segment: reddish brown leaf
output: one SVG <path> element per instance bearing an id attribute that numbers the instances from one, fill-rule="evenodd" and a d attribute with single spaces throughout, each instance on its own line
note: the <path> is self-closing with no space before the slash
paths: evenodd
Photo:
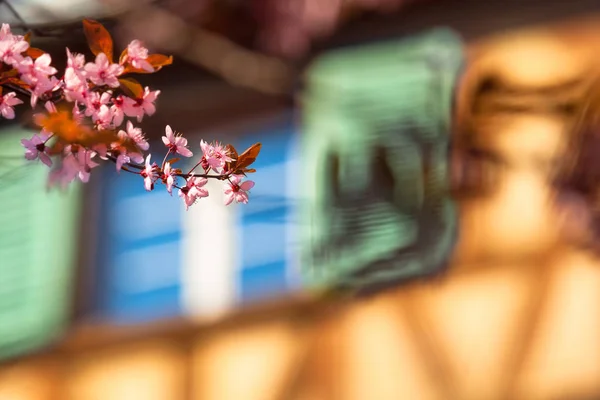
<path id="1" fill-rule="evenodd" d="M 240 155 L 234 167 L 238 170 L 243 170 L 247 167 L 254 163 L 260 151 L 261 147 L 261 143 L 256 143 L 249 148 Z"/>
<path id="2" fill-rule="evenodd" d="M 79 124 L 72 119 L 72 113 L 68 110 L 59 109 L 56 113 L 46 114 L 38 114 L 34 115 L 34 122 L 48 131 L 54 133 L 55 137 L 67 143 L 80 142 L 86 137 L 94 136 L 90 128 Z"/>
<path id="3" fill-rule="evenodd" d="M 88 19 L 83 19 L 84 32 L 90 49 L 94 55 L 98 55 L 100 53 L 105 53 L 108 59 L 112 64 L 113 60 L 113 42 L 109 32 L 105 29 L 103 25 L 96 21 Z"/>
<path id="4" fill-rule="evenodd" d="M 135 73 L 146 74 L 156 72 L 160 70 L 164 66 L 171 65 L 173 61 L 173 57 L 160 54 L 153 54 L 148 56 L 147 61 L 154 67 L 154 71 L 150 72 L 141 69 L 135 68 L 129 64 L 125 67 L 125 73 Z M 121 61 L 124 57 L 125 51 L 121 55 Z"/>
<path id="5" fill-rule="evenodd" d="M 233 174 L 238 175 L 242 175 L 246 176 L 246 174 L 251 173 L 253 173 L 257 171 L 254 169 L 250 169 L 244 168 L 242 169 L 235 169 L 233 173 Z"/>
<path id="6" fill-rule="evenodd" d="M 132 78 L 119 78 L 120 85 L 120 89 L 129 97 L 134 98 L 139 98 L 143 97 L 144 90 L 140 83 L 136 80 Z"/>
<path id="7" fill-rule="evenodd" d="M 237 151 L 233 145 L 229 144 L 225 146 L 225 147 L 227 154 L 234 160 L 231 162 L 226 163 L 224 170 L 224 172 L 226 172 L 234 170 L 235 168 L 236 162 L 237 164 L 238 155 Z"/>
<path id="8" fill-rule="evenodd" d="M 26 50 L 25 54 L 35 60 L 36 59 L 44 54 L 45 52 L 40 49 L 31 47 L 30 47 Z"/>
<path id="9" fill-rule="evenodd" d="M 14 78 L 19 75 L 18 74 L 18 70 L 14 69 L 0 71 L 0 84 L 7 83 L 9 79 L 10 78 Z"/>
<path id="10" fill-rule="evenodd" d="M 5 84 L 10 84 L 21 87 L 21 88 L 25 89 L 29 89 L 29 85 L 14 76 L 9 76 L 7 77 L 3 77 L 1 81 Z M 7 71 L 10 72 L 12 71 Z"/>
<path id="11" fill-rule="evenodd" d="M 172 165 L 181 160 L 179 159 L 181 158 L 174 157 L 176 158 L 172 158 L 166 161 L 168 162 L 168 163 Z"/>
<path id="12" fill-rule="evenodd" d="M 0 64 L 0 80 L 2 80 L 12 76 L 17 76 L 18 74 L 18 70 L 14 69 L 8 69 L 11 67 L 9 67 L 5 64 Z"/>
<path id="13" fill-rule="evenodd" d="M 127 48 L 125 48 L 121 53 L 119 59 L 119 64 L 123 64 L 124 63 L 124 59 L 128 52 Z"/>
<path id="14" fill-rule="evenodd" d="M 24 36 L 24 40 L 28 43 L 32 42 L 31 41 L 31 38 L 32 34 L 30 30 L 29 32 L 27 32 Z"/>
<path id="15" fill-rule="evenodd" d="M 171 65 L 173 62 L 173 57 L 160 54 L 153 54 L 148 57 L 147 61 L 155 68 L 155 71 L 157 71 L 163 67 L 166 66 Z"/>
<path id="16" fill-rule="evenodd" d="M 237 160 L 238 156 L 238 153 L 234 146 L 230 144 L 227 144 L 225 147 L 227 153 L 232 159 Z"/>
<path id="17" fill-rule="evenodd" d="M 104 129 L 100 130 L 93 129 L 89 126 L 83 125 L 73 119 L 73 111 L 67 104 L 57 104 L 57 112 L 53 113 L 40 113 L 33 116 L 34 122 L 48 131 L 53 133 L 55 140 L 52 151 L 60 151 L 61 146 L 72 145 L 80 145 L 88 148 L 99 145 L 104 145 L 108 148 L 112 143 L 117 142 L 126 148 L 128 152 L 140 152 L 140 150 L 134 142 L 128 138 L 123 142 L 115 130 Z"/>
<path id="18" fill-rule="evenodd" d="M 48 148 L 48 152 L 51 156 L 64 154 L 65 143 L 59 140 L 54 140 L 50 142 L 45 143 Z"/>
<path id="19" fill-rule="evenodd" d="M 128 152 L 142 153 L 141 149 L 138 146 L 134 141 L 127 137 L 123 138 L 118 135 L 116 130 L 107 129 L 103 129 L 91 135 L 87 135 L 78 142 L 87 147 L 91 147 L 97 145 L 104 144 L 108 149 L 113 143 L 117 143 Z"/>

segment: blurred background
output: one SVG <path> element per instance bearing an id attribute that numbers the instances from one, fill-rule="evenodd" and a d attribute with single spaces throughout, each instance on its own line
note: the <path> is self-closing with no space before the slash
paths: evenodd
<path id="1" fill-rule="evenodd" d="M 0 365 L 0 400 L 177 399 L 600 399 L 600 264 L 597 258 L 596 122 L 600 107 L 600 3 L 594 0 L 181 0 L 0 0 L 0 20 L 19 32 L 33 31 L 33 45 L 50 53 L 59 70 L 66 64 L 65 48 L 89 54 L 81 26 L 82 17 L 99 20 L 109 29 L 119 50 L 136 37 L 154 52 L 174 55 L 174 63 L 155 74 L 139 77 L 140 82 L 160 91 L 156 114 L 140 124 L 157 149 L 166 124 L 185 134 L 194 148 L 201 139 L 233 143 L 238 149 L 262 142 L 249 205 L 223 207 L 218 184 L 208 197 L 186 212 L 180 200 L 160 191 L 147 193 L 137 177 L 118 173 L 109 165 L 95 169 L 88 185 L 74 185 L 66 192 L 46 190 L 47 168 L 23 160 L 20 138 L 31 136 L 30 113 L 0 122 Z"/>

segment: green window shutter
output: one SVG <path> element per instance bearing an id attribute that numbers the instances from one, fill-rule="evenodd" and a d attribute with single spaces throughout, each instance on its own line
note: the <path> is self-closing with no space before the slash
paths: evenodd
<path id="1" fill-rule="evenodd" d="M 442 267 L 455 241 L 457 221 L 456 210 L 448 192 L 448 164 L 449 134 L 453 91 L 463 60 L 463 45 L 459 37 L 449 30 L 437 29 L 412 38 L 339 50 L 323 56 L 307 70 L 307 89 L 303 99 L 303 146 L 302 171 L 305 199 L 302 211 L 303 235 L 303 272 L 309 286 L 366 289 L 433 273 Z"/>
<path id="2" fill-rule="evenodd" d="M 69 316 L 72 283 L 77 245 L 77 227 L 81 197 L 79 185 L 73 184 L 66 192 L 56 189 L 49 192 L 46 186 L 49 169 L 39 161 L 28 162 L 22 157 L 24 150 L 20 144 L 21 138 L 29 138 L 33 133 L 17 128 L 0 132 L 0 265 L 0 359 L 5 359 L 43 347 L 59 337 L 65 329 Z"/>

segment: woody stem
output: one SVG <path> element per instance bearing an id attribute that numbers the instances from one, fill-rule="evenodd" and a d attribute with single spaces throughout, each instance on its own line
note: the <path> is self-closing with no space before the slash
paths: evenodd
<path id="1" fill-rule="evenodd" d="M 228 179 L 231 174 L 212 175 L 206 174 L 187 174 L 179 173 L 173 175 L 184 178 L 194 177 L 207 178 L 222 180 Z M 141 170 L 145 169 L 145 166 L 133 163 L 125 163 L 124 165 L 130 168 L 133 168 L 141 171 Z M 116 163 L 117 158 L 111 155 L 107 155 L 107 158 Z M 131 171 L 127 172 L 132 172 L 136 173 L 137 172 Z"/>

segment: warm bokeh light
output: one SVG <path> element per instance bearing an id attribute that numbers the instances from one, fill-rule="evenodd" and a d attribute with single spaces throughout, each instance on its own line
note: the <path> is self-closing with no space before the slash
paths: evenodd
<path id="1" fill-rule="evenodd" d="M 169 342 L 151 341 L 144 343 L 137 343 L 129 345 L 126 350 L 122 348 L 106 349 L 89 353 L 84 353 L 79 356 L 70 364 L 67 372 L 69 376 L 65 399 L 81 400 L 118 399 L 126 399 L 139 396 L 151 400 L 166 399 L 171 398 L 176 399 L 184 397 L 186 380 L 186 371 L 185 356 L 175 344 Z"/>

